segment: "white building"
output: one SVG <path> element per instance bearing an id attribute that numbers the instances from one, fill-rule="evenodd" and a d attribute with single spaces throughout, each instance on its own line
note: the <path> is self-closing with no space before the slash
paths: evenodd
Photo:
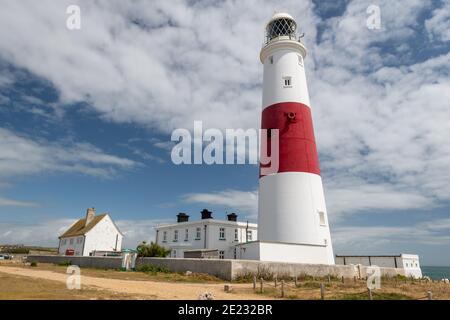
<path id="1" fill-rule="evenodd" d="M 66 231 L 60 237 L 58 252 L 61 255 L 69 255 L 84 256 L 95 255 L 96 252 L 120 252 L 121 250 L 123 235 L 108 214 L 95 215 L 95 209 L 91 208 L 87 209 L 86 217 L 77 221 Z"/>
<path id="2" fill-rule="evenodd" d="M 178 258 L 183 258 L 185 251 L 202 250 L 208 251 L 217 250 L 217 257 L 223 259 L 239 259 L 240 255 L 236 248 L 237 244 L 253 241 L 257 239 L 257 225 L 253 223 L 243 222 L 237 221 L 237 215 L 233 213 L 227 215 L 227 220 L 217 220 L 212 217 L 212 212 L 205 209 L 201 212 L 201 220 L 193 221 L 189 221 L 189 216 L 184 213 L 177 214 L 177 223 L 173 224 L 163 225 L 156 227 L 156 243 L 166 248 L 171 249 L 171 257 Z"/>
<path id="3" fill-rule="evenodd" d="M 401 254 L 399 255 L 374 255 L 370 256 L 366 255 L 336 255 L 335 262 L 336 260 L 336 264 L 343 265 L 349 265 L 351 264 L 356 265 L 360 264 L 366 266 L 373 266 L 395 268 L 403 268 L 405 273 L 406 277 L 422 278 L 422 274 L 420 265 L 419 260 L 419 256 L 414 254 Z"/>

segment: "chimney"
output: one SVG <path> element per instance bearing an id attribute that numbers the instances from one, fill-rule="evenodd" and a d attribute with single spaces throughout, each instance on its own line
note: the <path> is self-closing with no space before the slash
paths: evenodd
<path id="1" fill-rule="evenodd" d="M 237 220 L 237 215 L 234 213 L 229 213 L 231 214 L 227 214 L 228 221 L 232 221 L 236 222 Z"/>
<path id="2" fill-rule="evenodd" d="M 185 213 L 181 212 L 177 215 L 177 221 L 178 223 L 183 222 L 188 222 L 189 217 L 190 216 Z"/>
<path id="3" fill-rule="evenodd" d="M 86 221 L 85 226 L 89 225 L 91 223 L 95 216 L 95 209 L 93 206 L 92 208 L 88 208 L 87 210 L 86 217 Z"/>
<path id="4" fill-rule="evenodd" d="M 201 219 L 213 219 L 212 214 L 212 212 L 206 209 L 203 209 L 201 212 Z"/>

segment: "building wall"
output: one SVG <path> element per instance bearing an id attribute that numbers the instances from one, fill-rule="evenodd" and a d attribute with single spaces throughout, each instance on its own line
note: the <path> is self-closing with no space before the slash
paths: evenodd
<path id="1" fill-rule="evenodd" d="M 330 264 L 327 253 L 327 247 L 323 245 L 319 246 L 309 245 L 268 242 L 256 241 L 256 242 L 238 245 L 238 250 L 240 254 L 240 259 L 251 260 L 257 260 L 270 262 L 271 261 L 293 263 Z"/>
<path id="2" fill-rule="evenodd" d="M 193 259 L 151 258 L 138 258 L 136 261 L 136 266 L 146 264 L 164 267 L 168 268 L 171 272 L 183 272 L 187 271 L 211 274 L 226 280 L 234 280 L 239 277 L 254 275 L 260 276 L 265 275 L 276 275 L 280 278 L 286 276 L 291 277 L 307 275 L 320 277 L 324 277 L 330 275 L 347 278 L 360 277 L 367 277 L 366 271 L 367 267 L 362 266 L 360 271 L 357 266 L 345 265 L 318 265 L 291 263 L 267 262 L 244 260 L 237 260 L 227 259 L 223 260 L 215 259 Z M 31 255 L 27 257 L 29 262 L 54 263 L 60 263 L 69 262 L 82 268 L 84 267 L 108 269 L 117 269 L 121 267 L 122 263 L 122 257 L 88 257 L 48 256 L 35 256 Z M 397 274 L 404 274 L 404 269 L 386 268 L 381 268 L 381 275 L 394 276 Z"/>
<path id="3" fill-rule="evenodd" d="M 399 256 L 340 256 L 336 257 L 336 264 L 342 264 L 349 265 L 351 264 L 356 265 L 360 264 L 364 266 L 374 266 L 390 268 L 400 268 L 404 269 L 404 275 L 409 277 L 420 278 L 422 277 L 422 274 L 418 255 L 408 254 L 402 254 Z"/>
<path id="4" fill-rule="evenodd" d="M 74 250 L 74 254 L 77 255 L 82 255 L 83 249 L 84 240 L 84 236 L 80 235 L 82 236 L 69 237 L 60 239 L 58 254 L 63 255 L 66 253 L 66 250 L 70 249 Z"/>
<path id="5" fill-rule="evenodd" d="M 87 232 L 86 237 L 83 255 L 87 256 L 93 251 L 121 251 L 122 245 L 122 240 L 123 236 L 119 232 L 109 216 L 105 216 L 102 220 L 95 225 L 91 230 Z M 117 247 L 116 244 L 116 236 L 117 238 Z"/>
<path id="6" fill-rule="evenodd" d="M 246 223 L 233 222 L 210 219 L 184 223 L 179 223 L 171 225 L 157 227 L 157 243 L 164 247 L 172 250 L 171 257 L 178 258 L 184 257 L 184 250 L 207 249 L 216 249 L 223 252 L 223 259 L 234 259 L 234 249 L 235 245 L 246 241 Z M 254 224 L 250 224 L 249 229 L 252 233 L 252 239 L 257 239 L 257 229 Z M 220 228 L 225 228 L 225 235 L 224 239 L 220 239 Z M 196 229 L 200 227 L 200 240 L 196 239 Z M 174 241 L 175 230 L 178 230 L 178 240 Z M 235 229 L 238 229 L 237 241 L 235 237 Z M 164 243 L 164 231 L 168 234 Z M 188 230 L 188 238 L 185 237 L 186 229 Z M 206 242 L 205 239 L 205 224 L 206 226 Z"/>

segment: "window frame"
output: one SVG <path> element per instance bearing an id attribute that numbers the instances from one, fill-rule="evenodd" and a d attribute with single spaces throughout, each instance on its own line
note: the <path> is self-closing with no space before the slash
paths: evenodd
<path id="1" fill-rule="evenodd" d="M 219 230 L 219 240 L 226 240 L 226 228 L 224 227 L 220 227 Z"/>

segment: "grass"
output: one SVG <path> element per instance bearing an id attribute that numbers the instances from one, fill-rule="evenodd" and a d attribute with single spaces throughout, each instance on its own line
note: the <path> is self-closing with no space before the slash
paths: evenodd
<path id="1" fill-rule="evenodd" d="M 83 288 L 80 290 L 68 290 L 65 284 L 57 281 L 34 278 L 31 282 L 30 278 L 26 277 L 0 273 L 0 300 L 78 300 L 87 300 L 136 299 L 148 299 L 153 297 L 146 296 L 130 295 L 103 290 L 99 290 L 95 288 Z"/>
<path id="2" fill-rule="evenodd" d="M 223 280 L 211 275 L 202 273 L 192 273 L 191 275 L 187 275 L 184 273 L 172 273 L 163 268 L 158 269 L 150 267 L 147 269 L 152 271 L 150 272 L 128 271 L 124 271 L 112 269 L 100 269 L 83 267 L 81 270 L 81 274 L 85 276 L 125 280 L 147 281 L 178 282 L 207 283 L 223 283 Z M 61 263 L 60 265 L 44 263 L 39 263 L 38 270 L 46 270 L 66 274 L 68 263 Z M 13 264 L 14 267 L 31 268 L 22 264 Z"/>

